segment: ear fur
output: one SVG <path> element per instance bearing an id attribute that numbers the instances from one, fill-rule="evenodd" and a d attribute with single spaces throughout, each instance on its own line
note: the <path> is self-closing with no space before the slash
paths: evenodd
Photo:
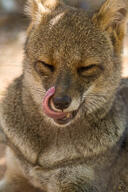
<path id="1" fill-rule="evenodd" d="M 101 7 L 99 11 L 93 15 L 92 19 L 93 23 L 94 23 L 103 31 L 109 32 L 108 33 L 111 39 L 116 52 L 120 54 L 122 47 L 125 31 L 125 26 L 127 17 L 128 9 L 128 1 L 126 0 L 106 0 L 106 1 Z"/>
<path id="2" fill-rule="evenodd" d="M 27 3 L 27 5 L 25 9 L 26 14 L 32 18 L 32 22 L 35 23 L 39 23 L 41 20 L 41 18 L 51 12 L 51 10 L 55 9 L 58 5 L 59 4 L 59 0 L 28 0 Z"/>

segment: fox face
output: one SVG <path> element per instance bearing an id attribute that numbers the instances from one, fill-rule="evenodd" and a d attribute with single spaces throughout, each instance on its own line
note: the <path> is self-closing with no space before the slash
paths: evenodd
<path id="1" fill-rule="evenodd" d="M 124 33 L 124 26 L 126 18 L 126 3 L 122 0 L 117 0 L 114 2 L 108 0 L 102 5 L 98 11 L 91 16 L 88 15 L 85 10 L 79 9 L 66 5 L 59 1 L 38 1 L 34 0 L 29 2 L 29 7 L 28 9 L 32 18 L 32 22 L 29 28 L 25 49 L 24 72 L 24 84 L 30 92 L 34 100 L 39 107 L 39 109 L 44 116 L 46 120 L 50 120 L 56 124 L 66 126 L 78 120 L 83 119 L 88 115 L 95 113 L 101 109 L 105 112 L 111 105 L 117 88 L 120 81 L 121 65 L 121 60 L 120 58 Z"/>

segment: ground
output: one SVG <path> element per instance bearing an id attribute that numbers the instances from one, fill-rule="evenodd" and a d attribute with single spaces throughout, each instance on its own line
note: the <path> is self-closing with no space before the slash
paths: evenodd
<path id="1" fill-rule="evenodd" d="M 2 15 L 4 16 L 0 16 L 0 99 L 3 97 L 5 90 L 9 84 L 15 77 L 19 76 L 22 72 L 23 51 L 24 41 L 25 43 L 26 34 L 25 30 L 28 23 L 28 22 L 25 17 L 24 17 L 20 15 L 10 15 L 12 16 Z M 123 62 L 122 76 L 127 76 L 128 74 L 128 36 L 127 34 L 124 43 Z M 0 145 L 0 178 L 2 178 L 5 170 L 5 160 L 4 156 L 5 152 L 5 147 L 4 145 Z"/>

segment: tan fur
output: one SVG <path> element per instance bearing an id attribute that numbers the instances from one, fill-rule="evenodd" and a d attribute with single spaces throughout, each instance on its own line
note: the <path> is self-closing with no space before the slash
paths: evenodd
<path id="1" fill-rule="evenodd" d="M 69 1 L 29 0 L 27 9 L 26 10 L 31 17 L 32 21 L 28 30 L 25 48 L 25 54 L 23 68 L 23 74 L 10 85 L 0 107 L 0 141 L 4 141 L 8 145 L 7 160 L 7 172 L 3 180 L 0 184 L 0 192 L 17 192 L 21 191 L 28 192 L 38 191 L 55 192 L 115 192 L 119 191 L 128 192 L 128 156 L 127 152 L 128 148 L 127 144 L 128 108 L 128 79 L 121 80 L 121 54 L 128 9 L 126 0 L 110 0 L 95 2 L 96 7 L 87 0 L 79 1 Z M 57 87 L 54 95 L 60 97 L 66 95 L 70 96 L 72 101 L 69 107 L 64 111 L 70 116 L 72 111 L 76 111 L 76 116 L 67 124 L 61 125 L 50 118 L 44 113 L 42 106 L 43 99 L 48 89 L 53 86 Z M 54 105 L 51 101 L 51 108 L 56 110 Z M 51 65 L 53 70 L 49 69 Z M 90 11 L 87 7 L 91 7 Z"/>
<path id="2" fill-rule="evenodd" d="M 126 20 L 123 18 L 126 18 L 127 13 L 126 8 L 128 8 L 128 4 L 127 0 L 122 1 L 118 0 L 113 0 L 115 1 L 109 0 L 111 1 L 106 1 L 98 13 L 96 13 L 93 17 L 93 22 L 95 22 L 98 27 L 99 27 L 104 31 L 108 31 L 111 36 L 112 40 L 113 38 L 115 42 L 114 48 L 116 49 L 116 52 L 120 54 L 120 52 L 122 49 L 122 44 L 124 37 L 124 29 L 126 25 Z"/>

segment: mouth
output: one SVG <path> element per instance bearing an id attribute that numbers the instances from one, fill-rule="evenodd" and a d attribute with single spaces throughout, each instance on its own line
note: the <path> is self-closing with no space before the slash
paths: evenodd
<path id="1" fill-rule="evenodd" d="M 67 124 L 72 120 L 74 119 L 77 114 L 78 110 L 69 112 L 57 111 L 53 110 L 51 107 L 50 103 L 51 99 L 55 93 L 55 88 L 53 87 L 51 88 L 47 91 L 43 101 L 43 108 L 44 112 L 47 116 L 51 118 L 58 124 L 63 125 Z"/>
<path id="2" fill-rule="evenodd" d="M 67 124 L 72 120 L 74 119 L 78 111 L 74 111 L 66 114 L 68 115 L 61 119 L 54 119 L 54 121 L 58 124 L 63 125 Z"/>

